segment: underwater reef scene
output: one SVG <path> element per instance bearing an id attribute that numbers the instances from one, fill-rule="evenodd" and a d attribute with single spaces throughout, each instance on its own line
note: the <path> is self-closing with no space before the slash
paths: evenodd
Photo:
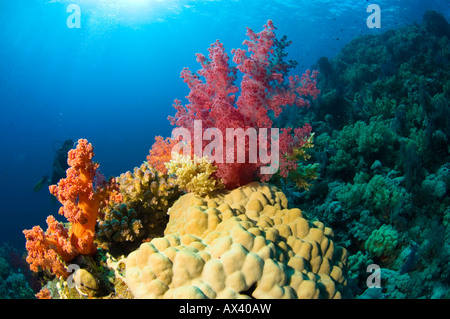
<path id="1" fill-rule="evenodd" d="M 26 263 L 14 247 L 0 247 L 0 298 L 81 299 L 181 298 L 212 299 L 216 298 L 371 299 L 450 298 L 450 154 L 449 150 L 450 128 L 450 25 L 439 12 L 426 11 L 422 23 L 389 30 L 381 34 L 360 36 L 348 43 L 333 59 L 321 58 L 305 74 L 293 75 L 296 62 L 288 59 L 285 48 L 297 45 L 278 33 L 270 19 L 260 32 L 249 29 L 242 48 L 227 52 L 221 42 L 212 43 L 207 55 L 197 54 L 200 71 L 182 70 L 181 77 L 190 89 L 186 101 L 176 100 L 170 122 L 183 136 L 210 135 L 205 139 L 186 143 L 175 137 L 157 136 L 142 164 L 118 176 L 107 178 L 100 173 L 101 163 L 95 162 L 95 146 L 82 137 L 68 153 L 66 176 L 48 188 L 61 205 L 58 214 L 66 220 L 62 222 L 49 215 L 46 230 L 38 226 L 23 231 L 26 241 Z M 238 143 L 228 146 L 226 128 L 249 130 L 265 129 L 265 138 L 257 138 L 258 159 L 239 162 Z M 263 173 L 276 146 L 279 150 L 278 169 Z M 250 137 L 243 145 L 247 155 L 254 149 Z M 271 135 L 273 128 L 280 128 L 278 136 Z"/>

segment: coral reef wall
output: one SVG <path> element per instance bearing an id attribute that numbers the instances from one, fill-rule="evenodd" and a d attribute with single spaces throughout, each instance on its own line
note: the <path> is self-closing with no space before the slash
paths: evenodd
<path id="1" fill-rule="evenodd" d="M 322 58 L 316 63 L 319 70 L 318 86 L 322 93 L 303 115 L 308 118 L 315 133 L 315 147 L 312 151 L 312 161 L 319 163 L 319 178 L 313 181 L 308 192 L 291 192 L 290 198 L 293 204 L 322 221 L 335 231 L 337 241 L 349 250 L 350 283 L 355 297 L 400 298 L 438 298 L 449 297 L 450 267 L 449 193 L 450 185 L 450 156 L 449 152 L 450 130 L 450 40 L 446 20 L 437 12 L 426 12 L 422 25 L 413 25 L 379 34 L 355 38 L 333 59 Z M 382 286 L 374 296 L 373 291 L 365 293 L 367 275 L 366 266 L 374 263 L 381 267 Z"/>

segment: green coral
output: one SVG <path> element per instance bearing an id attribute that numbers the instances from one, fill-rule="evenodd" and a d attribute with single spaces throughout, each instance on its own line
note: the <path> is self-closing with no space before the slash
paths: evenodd
<path id="1" fill-rule="evenodd" d="M 347 209 L 354 209 L 358 207 L 363 207 L 386 218 L 394 211 L 396 211 L 408 204 L 410 200 L 410 196 L 403 187 L 400 186 L 401 180 L 381 175 L 374 175 L 371 179 L 369 174 L 363 173 L 357 173 L 352 183 L 347 183 L 335 196 L 344 204 Z"/>
<path id="2" fill-rule="evenodd" d="M 368 124 L 362 121 L 358 121 L 355 123 L 344 126 L 340 131 L 335 130 L 332 134 L 332 140 L 330 147 L 336 149 L 336 153 L 330 159 L 330 163 L 327 169 L 331 174 L 342 174 L 347 176 L 351 176 L 356 172 L 364 168 L 366 162 L 373 161 L 376 157 L 386 163 L 392 162 L 392 158 L 385 155 L 393 151 L 393 146 L 397 138 L 391 128 L 391 120 L 384 119 L 380 116 L 371 118 Z"/>
<path id="3" fill-rule="evenodd" d="M 359 213 L 359 218 L 354 220 L 350 223 L 351 225 L 351 234 L 357 239 L 362 241 L 366 241 L 369 237 L 373 230 L 378 228 L 380 226 L 380 222 L 378 218 L 372 214 L 371 214 L 369 210 L 364 210 Z"/>
<path id="4" fill-rule="evenodd" d="M 429 174 L 423 181 L 421 186 L 422 188 L 422 192 L 424 192 L 430 196 L 436 198 L 434 199 L 443 200 L 450 187 L 450 163 L 442 165 L 439 169 L 435 174 Z"/>
<path id="5" fill-rule="evenodd" d="M 35 293 L 31 287 L 29 280 L 30 278 L 30 272 L 28 267 L 24 268 L 17 264 L 11 264 L 11 256 L 18 256 L 19 252 L 8 243 L 0 243 L 0 299 L 30 299 L 34 298 Z"/>
<path id="6" fill-rule="evenodd" d="M 392 254 L 396 248 L 398 244 L 399 240 L 399 236 L 397 231 L 390 225 L 385 224 L 378 229 L 373 231 L 369 237 L 365 244 L 365 249 L 369 252 L 371 256 L 381 257 L 382 256 L 388 256 Z"/>
<path id="7" fill-rule="evenodd" d="M 415 287 L 411 283 L 411 279 L 409 274 L 402 274 L 399 272 L 388 269 L 382 268 L 381 273 L 382 287 L 384 287 L 385 293 L 385 297 L 391 299 L 405 299 L 409 296 L 411 296 L 413 291 Z"/>
<path id="8" fill-rule="evenodd" d="M 0 279 L 2 280 L 6 279 L 9 274 L 10 270 L 10 266 L 6 259 L 0 256 Z"/>
<path id="9" fill-rule="evenodd" d="M 378 152 L 384 147 L 388 147 L 393 141 L 395 137 L 390 127 L 390 120 L 383 120 L 381 116 L 371 118 L 369 124 L 362 121 L 359 121 L 354 124 L 345 126 L 339 134 L 336 140 L 337 147 L 348 150 L 354 154 L 358 153 L 368 155 Z"/>
<path id="10" fill-rule="evenodd" d="M 373 264 L 373 260 L 372 260 L 367 252 L 363 253 L 362 251 L 358 251 L 357 253 L 348 257 L 348 274 L 349 284 L 357 286 L 358 282 L 367 280 L 368 273 L 366 268 L 371 264 Z"/>

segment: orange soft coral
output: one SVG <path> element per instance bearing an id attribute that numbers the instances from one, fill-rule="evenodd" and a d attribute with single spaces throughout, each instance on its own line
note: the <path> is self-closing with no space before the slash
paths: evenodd
<path id="1" fill-rule="evenodd" d="M 26 247 L 28 254 L 26 260 L 30 265 L 30 270 L 37 272 L 41 269 L 49 271 L 59 277 L 67 278 L 68 274 L 65 267 L 64 261 L 69 261 L 75 257 L 78 253 L 71 244 L 69 240 L 69 236 L 67 230 L 52 216 L 48 216 L 47 221 L 48 228 L 45 233 L 39 226 L 35 226 L 30 230 L 23 230 L 26 240 Z"/>
<path id="2" fill-rule="evenodd" d="M 160 136 L 155 136 L 155 142 L 149 152 L 150 153 L 147 157 L 147 160 L 150 165 L 163 174 L 167 174 L 167 169 L 164 164 L 171 160 L 171 155 L 172 149 L 178 142 L 178 140 L 170 138 L 169 137 L 165 139 Z"/>
<path id="3" fill-rule="evenodd" d="M 91 160 L 94 155 L 92 146 L 84 139 L 80 139 L 76 149 L 69 151 L 68 158 L 69 168 L 66 172 L 66 178 L 60 180 L 58 184 L 49 186 L 50 192 L 62 203 L 59 213 L 65 216 L 71 224 L 70 231 L 67 229 L 52 216 L 47 217 L 48 228 L 45 233 L 38 225 L 29 230 L 23 230 L 26 240 L 26 248 L 28 252 L 27 261 L 30 265 L 30 269 L 37 272 L 41 269 L 49 271 L 59 277 L 67 278 L 68 274 L 65 263 L 70 261 L 80 254 L 86 255 L 96 253 L 96 248 L 93 242 L 97 217 L 101 203 L 107 200 L 113 200 L 120 203 L 121 198 L 118 187 L 113 178 L 106 182 L 97 171 L 99 165 Z"/>
<path id="4" fill-rule="evenodd" d="M 114 192 L 117 186 L 113 178 L 102 186 L 94 186 L 94 181 L 99 164 L 92 161 L 94 154 L 92 145 L 85 139 L 80 139 L 76 148 L 68 152 L 68 163 L 70 167 L 66 172 L 67 177 L 60 180 L 58 184 L 49 186 L 50 191 L 63 205 L 58 212 L 65 216 L 72 224 L 70 236 L 70 242 L 76 250 L 81 254 L 90 254 L 95 253 L 96 249 L 93 243 L 95 232 L 96 221 L 100 205 L 103 201 L 108 199 Z"/>
<path id="5" fill-rule="evenodd" d="M 52 299 L 51 293 L 50 292 L 48 288 L 44 288 L 42 289 L 34 296 L 38 299 Z"/>

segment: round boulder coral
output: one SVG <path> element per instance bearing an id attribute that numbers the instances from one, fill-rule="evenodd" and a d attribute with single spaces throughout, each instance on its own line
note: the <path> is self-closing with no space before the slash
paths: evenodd
<path id="1" fill-rule="evenodd" d="M 321 223 L 308 221 L 299 209 L 287 209 L 287 197 L 277 188 L 268 184 L 252 183 L 231 191 L 222 191 L 210 196 L 203 197 L 190 193 L 181 197 L 169 210 L 170 219 L 165 231 L 165 236 L 143 244 L 126 258 L 126 282 L 134 298 L 340 298 L 346 283 L 345 270 L 347 251 L 332 242 L 333 231 Z"/>

